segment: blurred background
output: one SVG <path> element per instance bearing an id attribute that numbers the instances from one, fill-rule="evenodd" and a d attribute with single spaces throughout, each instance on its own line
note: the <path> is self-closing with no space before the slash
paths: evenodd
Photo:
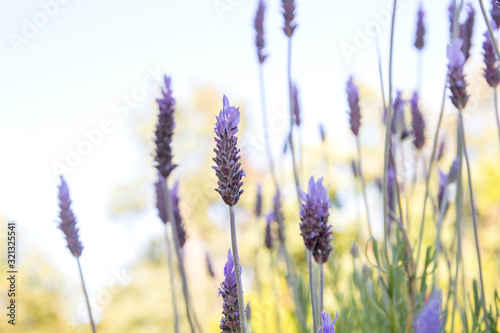
<path id="1" fill-rule="evenodd" d="M 20 2 L 1 0 L 0 23 L 0 157 L 0 247 L 5 248 L 7 221 L 18 222 L 18 325 L 12 329 L 2 318 L 0 330 L 26 332 L 88 332 L 86 311 L 76 264 L 58 227 L 57 187 L 62 173 L 68 182 L 84 248 L 81 260 L 91 301 L 100 332 L 169 332 L 172 320 L 163 226 L 156 213 L 154 193 L 153 138 L 163 74 L 171 76 L 176 105 L 176 128 L 173 142 L 174 162 L 179 165 L 171 176 L 180 182 L 181 209 L 188 234 L 185 259 L 196 311 L 207 332 L 217 332 L 221 313 L 221 299 L 217 295 L 230 242 L 227 209 L 214 189 L 217 182 L 212 166 L 215 117 L 222 106 L 222 95 L 226 93 L 232 105 L 239 106 L 242 116 L 239 138 L 245 174 L 242 198 L 237 208 L 244 286 L 251 304 L 255 332 L 265 332 L 265 322 L 273 322 L 273 289 L 279 293 L 285 280 L 278 278 L 274 288 L 266 276 L 269 258 L 264 252 L 255 256 L 254 248 L 263 242 L 264 220 L 253 215 L 257 184 L 263 184 L 264 212 L 270 211 L 273 188 L 266 164 L 253 25 L 257 0 L 130 1 L 27 0 Z M 362 123 L 360 134 L 370 204 L 376 235 L 382 236 L 382 199 L 375 180 L 382 175 L 384 126 L 376 44 L 380 43 L 384 80 L 387 85 L 391 0 L 331 1 L 297 1 L 296 30 L 293 39 L 292 76 L 299 89 L 302 124 L 299 133 L 302 183 L 312 175 L 325 178 L 334 199 L 330 220 L 333 226 L 336 258 L 346 256 L 353 240 L 367 238 L 366 224 L 358 186 L 349 166 L 356 153 L 355 141 L 349 129 L 345 83 L 351 74 L 360 88 Z M 480 228 L 487 286 L 491 292 L 499 275 L 500 246 L 497 241 L 500 191 L 500 158 L 491 91 L 484 80 L 481 48 L 485 26 L 482 16 L 477 14 L 471 56 L 466 68 L 471 98 L 464 115 L 481 224 Z M 273 154 L 277 162 L 292 255 L 299 262 L 303 261 L 290 154 L 283 154 L 289 119 L 286 71 L 287 39 L 282 30 L 281 1 L 268 0 L 265 21 L 266 61 L 264 65 Z M 449 29 L 447 17 L 448 1 L 425 0 L 426 44 L 423 54 L 421 106 L 427 125 L 427 144 L 423 152 L 429 156 L 445 83 Z M 396 21 L 394 59 L 394 90 L 402 90 L 407 99 L 417 87 L 417 52 L 413 46 L 418 1 L 400 0 Z M 455 137 L 456 114 L 450 103 L 446 103 L 443 135 Z M 449 140 L 441 167 L 446 170 L 455 156 L 453 140 Z M 262 296 L 253 293 L 256 270 L 260 266 L 264 285 Z M 405 167 L 409 176 L 422 177 L 424 165 L 410 162 Z M 473 250 L 464 258 L 467 273 L 478 272 Z M 206 252 L 212 257 L 215 279 L 209 276 L 205 262 Z M 422 203 L 418 194 L 411 212 L 417 222 Z M 289 295 L 284 292 L 282 322 L 286 323 Z M 0 308 L 4 308 L 8 301 L 4 291 L 0 293 Z M 325 300 L 327 307 L 335 312 L 335 298 Z M 464 249 L 474 248 L 470 231 Z M 326 141 L 321 140 L 319 124 L 325 129 Z M 7 286 L 5 278 L 0 278 L 1 291 Z M 181 312 L 181 328 L 187 327 Z M 437 194 L 437 180 L 432 191 Z M 5 255 L 0 260 L 4 268 Z"/>

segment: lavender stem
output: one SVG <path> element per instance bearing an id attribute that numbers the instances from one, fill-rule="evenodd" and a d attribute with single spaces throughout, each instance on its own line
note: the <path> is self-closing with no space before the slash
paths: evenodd
<path id="1" fill-rule="evenodd" d="M 175 221 L 171 198 L 169 189 L 168 184 L 168 178 L 165 178 L 165 198 L 168 216 L 173 231 L 174 247 L 178 260 L 178 265 L 182 280 L 182 287 L 185 300 L 186 312 L 190 326 L 191 332 L 195 332 L 193 321 L 191 317 L 191 306 L 190 297 L 184 265 L 183 253 L 180 246 L 177 227 Z M 200 332 L 202 331 L 197 323 L 197 327 Z"/>
<path id="2" fill-rule="evenodd" d="M 482 270 L 482 266 L 480 250 L 479 246 L 477 220 L 475 203 L 474 199 L 470 166 L 466 145 L 464 128 L 463 127 L 462 110 L 459 110 L 459 127 L 460 135 L 463 147 L 463 151 L 466 163 L 468 184 L 472 218 L 476 249 L 478 261 L 480 280 L 481 291 L 485 325 L 485 331 L 489 332 L 488 314 L 486 306 L 486 303 L 484 287 Z"/>
<path id="3" fill-rule="evenodd" d="M 165 234 L 167 249 L 167 259 L 169 268 L 170 282 L 171 293 L 173 310 L 174 310 L 174 328 L 176 333 L 180 332 L 179 331 L 179 324 L 177 304 L 175 289 L 174 280 L 174 269 L 172 259 L 172 248 L 170 240 L 167 231 L 167 229 L 165 229 Z"/>
<path id="4" fill-rule="evenodd" d="M 89 318 L 92 330 L 93 333 L 96 333 L 96 330 L 92 314 L 88 296 L 85 283 L 81 266 L 80 262 L 78 257 L 76 258 L 79 270 L 80 278 L 81 278 L 81 282 L 85 298 L 89 316 Z"/>
<path id="5" fill-rule="evenodd" d="M 325 283 L 324 270 L 324 266 L 322 263 L 320 266 L 320 280 L 319 299 L 319 308 L 318 313 L 320 313 L 323 311 L 324 307 L 324 287 Z"/>
<path id="6" fill-rule="evenodd" d="M 233 257 L 235 266 L 236 280 L 238 295 L 239 313 L 241 332 L 246 333 L 247 332 L 246 319 L 243 291 L 242 285 L 241 274 L 241 268 L 239 259 L 237 241 L 236 228 L 234 208 L 233 206 L 229 206 L 231 236 L 231 238 Z"/>
<path id="7" fill-rule="evenodd" d="M 500 62 L 500 52 L 498 48 L 497 42 L 494 36 L 492 26 L 491 28 L 490 20 L 489 20 L 482 0 L 479 0 L 479 2 L 481 9 L 483 17 L 487 26 L 488 32 L 490 36 L 493 47 L 498 59 L 499 59 Z"/>
<path id="8" fill-rule="evenodd" d="M 356 140 L 358 156 L 358 168 L 359 178 L 361 179 L 362 185 L 362 193 L 364 201 L 365 207 L 368 226 L 370 237 L 373 237 L 373 232 L 372 232 L 370 216 L 369 207 L 366 190 L 366 185 L 364 177 L 362 170 L 362 164 L 361 160 L 362 156 L 361 152 L 359 136 L 356 136 Z"/>
<path id="9" fill-rule="evenodd" d="M 317 332 L 318 330 L 317 315 L 315 295 L 314 280 L 312 264 L 312 252 L 311 250 L 307 250 L 308 256 L 307 254 L 308 263 L 309 283 L 309 287 L 311 303 L 312 314 L 313 326 L 313 332 Z"/>

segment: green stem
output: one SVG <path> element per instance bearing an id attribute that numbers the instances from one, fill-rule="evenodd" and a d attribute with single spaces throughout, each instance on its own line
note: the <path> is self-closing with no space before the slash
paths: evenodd
<path id="1" fill-rule="evenodd" d="M 324 287 L 325 283 L 324 270 L 324 264 L 320 264 L 320 279 L 319 298 L 319 306 L 318 315 L 322 314 L 321 313 L 324 309 Z"/>
<path id="2" fill-rule="evenodd" d="M 169 268 L 170 282 L 171 293 L 173 310 L 174 312 L 174 329 L 176 333 L 180 332 L 179 331 L 179 324 L 177 304 L 175 289 L 174 280 L 174 271 L 172 259 L 172 249 L 170 239 L 166 228 L 165 231 L 166 229 L 165 237 L 166 235 L 167 251 L 167 259 Z"/>
<path id="3" fill-rule="evenodd" d="M 81 282 L 85 298 L 91 326 L 92 330 L 93 333 L 96 333 L 96 330 L 92 314 L 89 300 L 83 275 L 83 273 L 80 262 L 78 257 L 76 258 L 79 270 L 80 278 L 81 278 Z"/>
<path id="4" fill-rule="evenodd" d="M 372 231 L 370 218 L 369 205 L 366 190 L 366 185 L 364 177 L 362 170 L 362 163 L 361 161 L 362 157 L 360 145 L 360 141 L 358 136 L 356 136 L 356 141 L 358 156 L 358 164 L 357 169 L 358 167 L 359 178 L 361 179 L 362 185 L 362 193 L 365 206 L 367 222 L 370 235 L 370 237 L 373 237 L 373 233 Z"/>
<path id="5" fill-rule="evenodd" d="M 313 251 L 309 250 L 307 251 L 308 255 L 307 257 L 308 261 L 309 285 L 310 296 L 311 302 L 312 315 L 313 325 L 313 333 L 314 333 L 318 332 L 317 313 L 315 295 L 314 280 L 312 262 L 312 252 Z"/>
<path id="6" fill-rule="evenodd" d="M 230 219 L 231 239 L 233 256 L 235 268 L 237 289 L 238 295 L 238 299 L 240 319 L 240 327 L 242 333 L 246 333 L 247 332 L 245 308 L 243 290 L 241 276 L 241 268 L 239 259 L 237 242 L 236 227 L 235 219 L 234 206 L 229 206 Z"/>

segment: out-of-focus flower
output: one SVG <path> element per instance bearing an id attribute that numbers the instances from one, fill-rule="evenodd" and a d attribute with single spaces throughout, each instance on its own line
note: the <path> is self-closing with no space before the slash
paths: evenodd
<path id="1" fill-rule="evenodd" d="M 498 5 L 500 2 L 497 0 L 491 0 L 491 4 L 492 6 L 491 11 L 491 15 L 492 19 L 495 24 L 495 29 L 497 29 L 500 25 L 500 8 Z M 497 5 L 494 4 L 496 3 Z"/>
<path id="2" fill-rule="evenodd" d="M 418 50 L 422 50 L 424 46 L 424 38 L 426 30 L 424 24 L 424 12 L 422 7 L 421 3 L 418 11 L 417 14 L 417 23 L 416 36 L 415 40 L 414 45 Z"/>
<path id="3" fill-rule="evenodd" d="M 397 91 L 395 99 L 393 105 L 393 112 L 391 124 L 391 133 L 398 138 L 403 139 L 407 137 L 408 131 L 406 127 L 405 118 L 405 114 L 404 109 L 407 101 L 402 98 L 402 91 Z"/>
<path id="4" fill-rule="evenodd" d="M 234 333 L 240 333 L 239 307 L 235 268 L 233 258 L 230 250 L 228 250 L 228 259 L 226 265 L 225 263 L 224 272 L 225 280 L 222 282 L 218 293 L 223 299 L 223 312 L 222 310 L 223 317 L 221 318 L 220 325 L 221 332 Z"/>
<path id="5" fill-rule="evenodd" d="M 282 211 L 281 196 L 279 189 L 277 189 L 277 191 L 274 197 L 273 198 L 273 206 L 272 210 L 268 215 L 266 218 L 276 222 L 277 224 L 277 229 L 278 239 L 281 245 L 285 245 L 284 223 L 284 216 Z"/>
<path id="6" fill-rule="evenodd" d="M 324 128 L 322 124 L 320 124 L 322 123 L 318 124 L 320 135 L 320 136 L 322 143 L 324 143 L 326 139 L 325 129 Z"/>
<path id="7" fill-rule="evenodd" d="M 293 84 L 292 87 L 292 91 L 293 111 L 293 120 L 295 123 L 297 127 L 299 127 L 301 123 L 300 114 L 300 108 L 298 96 L 298 90 L 296 84 Z"/>
<path id="8" fill-rule="evenodd" d="M 158 170 L 158 179 L 155 183 L 156 201 L 156 205 L 158 212 L 158 214 L 162 222 L 165 224 L 168 222 L 167 210 L 166 206 L 165 195 L 165 179 Z"/>
<path id="9" fill-rule="evenodd" d="M 266 6 L 263 0 L 259 0 L 259 2 L 254 22 L 254 25 L 256 33 L 256 44 L 258 59 L 261 64 L 266 60 L 267 55 L 263 54 L 263 50 L 265 45 L 264 36 L 264 29 L 263 25 Z"/>
<path id="10" fill-rule="evenodd" d="M 217 165 L 212 167 L 214 169 L 219 180 L 217 189 L 215 189 L 221 196 L 223 200 L 227 205 L 232 206 L 236 205 L 243 191 L 241 188 L 243 184 L 242 179 L 246 172 L 241 168 L 240 155 L 240 150 L 236 147 L 238 138 L 234 135 L 238 132 L 238 126 L 240 119 L 239 108 L 230 105 L 228 99 L 224 94 L 223 101 L 223 108 L 218 115 L 215 129 L 216 137 L 216 147 L 214 150 L 217 156 L 213 159 Z"/>
<path id="11" fill-rule="evenodd" d="M 465 107 L 469 97 L 466 92 L 466 88 L 467 84 L 463 73 L 463 69 L 465 62 L 465 56 L 462 51 L 462 43 L 463 43 L 461 39 L 454 39 L 449 47 L 448 45 L 448 56 L 449 62 L 448 67 L 449 71 L 448 76 L 449 74 L 448 80 L 451 93 L 451 100 L 457 109 L 461 110 Z"/>
<path id="12" fill-rule="evenodd" d="M 351 161 L 351 171 L 355 179 L 356 178 L 358 177 L 358 169 L 356 163 L 356 162 L 353 158 Z"/>
<path id="13" fill-rule="evenodd" d="M 489 34 L 487 30 L 484 35 L 485 39 L 483 43 L 483 47 L 484 53 L 483 52 L 484 62 L 486 66 L 484 70 L 484 76 L 486 80 L 490 87 L 496 88 L 500 81 L 500 72 L 499 65 L 493 46 L 493 45 Z"/>
<path id="14" fill-rule="evenodd" d="M 412 118 L 412 124 L 414 135 L 414 139 L 413 143 L 417 149 L 421 149 L 425 143 L 425 122 L 422 114 L 419 108 L 418 103 L 418 93 L 415 91 L 411 100 L 410 99 Z"/>
<path id="15" fill-rule="evenodd" d="M 357 258 L 359 255 L 359 249 L 357 245 L 355 244 L 357 243 L 353 243 L 350 250 L 351 254 L 354 257 L 352 258 Z"/>
<path id="16" fill-rule="evenodd" d="M 265 245 L 267 249 L 271 250 L 273 247 L 273 238 L 271 232 L 271 226 L 273 219 L 272 213 L 266 216 L 265 238 Z"/>
<path id="17" fill-rule="evenodd" d="M 318 333 L 322 332 L 323 333 L 335 333 L 335 330 L 334 325 L 338 317 L 338 313 L 336 313 L 336 317 L 331 322 L 330 314 L 326 312 L 322 312 L 321 314 L 322 320 L 322 325 L 319 330 Z"/>
<path id="18" fill-rule="evenodd" d="M 459 171 L 459 161 L 457 157 L 451 166 L 448 174 L 443 173 L 441 169 L 438 170 L 439 174 L 438 202 L 438 206 L 439 210 L 444 209 L 443 216 L 444 217 L 448 209 L 449 201 L 449 194 L 445 197 L 446 190 L 448 186 L 452 183 L 456 182 L 458 177 Z M 442 208 L 443 204 L 445 206 Z"/>
<path id="19" fill-rule="evenodd" d="M 461 49 L 464 55 L 466 60 L 469 58 L 471 46 L 472 46 L 472 41 L 473 29 L 475 17 L 475 11 L 471 3 L 468 3 L 467 10 L 467 18 L 465 22 L 460 25 L 459 36 L 463 41 Z"/>
<path id="20" fill-rule="evenodd" d="M 180 246 L 183 247 L 186 241 L 187 237 L 186 231 L 184 226 L 180 212 L 179 205 L 179 198 L 178 193 L 179 183 L 178 180 L 170 190 L 170 194 L 176 227 L 179 240 Z"/>
<path id="21" fill-rule="evenodd" d="M 446 148 L 446 135 L 444 134 L 442 134 L 439 140 L 439 144 L 438 149 L 436 155 L 436 161 L 439 161 L 443 157 L 445 148 Z"/>
<path id="22" fill-rule="evenodd" d="M 208 273 L 213 279 L 215 276 L 213 269 L 213 267 L 211 259 L 209 254 L 208 251 L 205 254 L 205 259 Z"/>
<path id="23" fill-rule="evenodd" d="M 59 193 L 58 195 L 60 211 L 59 218 L 60 216 L 60 222 L 59 227 L 63 232 L 65 236 L 67 242 L 67 246 L 70 251 L 75 258 L 80 258 L 83 248 L 83 246 L 79 239 L 79 230 L 76 226 L 76 217 L 75 217 L 71 207 L 72 202 L 70 196 L 69 192 L 69 188 L 67 184 L 62 175 L 60 176 L 61 184 L 59 187 Z"/>
<path id="24" fill-rule="evenodd" d="M 301 222 L 300 227 L 301 232 L 306 248 L 311 251 L 316 261 L 321 264 L 326 262 L 332 249 L 331 242 L 332 238 L 331 225 L 327 225 L 329 214 L 328 210 L 329 208 L 330 199 L 328 195 L 327 190 L 322 183 L 322 177 L 316 183 L 313 176 L 311 177 L 308 184 L 308 194 L 299 189 L 301 199 L 303 202 L 301 206 L 300 215 Z"/>
<path id="25" fill-rule="evenodd" d="M 172 90 L 170 86 L 171 82 L 171 78 L 165 75 L 164 76 L 165 88 L 162 88 L 162 93 L 163 97 L 156 100 L 159 107 L 158 122 L 156 126 L 155 137 L 156 150 L 155 159 L 155 166 L 165 179 L 167 178 L 172 170 L 177 166 L 172 163 L 172 154 L 171 145 L 173 133 L 175 126 L 173 114 L 175 109 L 175 100 L 172 96 Z"/>
<path id="26" fill-rule="evenodd" d="M 441 333 L 441 321 L 440 317 L 442 297 L 442 292 L 438 289 L 433 292 L 429 298 L 426 303 L 420 311 L 416 316 L 414 322 L 414 333 Z"/>
<path id="27" fill-rule="evenodd" d="M 292 36 L 297 25 L 293 21 L 295 17 L 295 1 L 293 0 L 282 0 L 282 4 L 284 20 L 284 25 L 283 30 L 288 37 L 292 37 Z"/>
<path id="28" fill-rule="evenodd" d="M 258 184 L 257 189 L 257 193 L 256 197 L 255 208 L 254 212 L 256 217 L 260 217 L 262 214 L 262 189 L 260 184 Z"/>
<path id="29" fill-rule="evenodd" d="M 350 112 L 349 110 L 350 122 L 350 127 L 353 134 L 357 136 L 359 132 L 360 123 L 361 117 L 359 103 L 359 94 L 358 89 L 353 82 L 353 77 L 351 76 L 347 82 L 346 87 L 347 96 Z"/>

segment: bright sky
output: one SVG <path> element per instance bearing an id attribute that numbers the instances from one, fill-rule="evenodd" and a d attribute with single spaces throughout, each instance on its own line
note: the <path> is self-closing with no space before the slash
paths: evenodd
<path id="1" fill-rule="evenodd" d="M 109 282 L 112 272 L 131 262 L 151 237 L 163 231 L 160 223 L 151 223 L 151 228 L 131 223 L 122 226 L 109 220 L 106 207 L 112 187 L 133 176 L 133 162 L 137 154 L 127 122 L 134 111 L 150 107 L 159 90 L 158 81 L 164 72 L 172 75 L 176 100 L 187 98 L 195 85 L 211 84 L 235 100 L 244 100 L 248 108 L 249 120 L 259 125 L 260 118 L 253 22 L 257 0 L 199 0 L 187 1 L 157 0 L 135 1 L 130 0 L 88 1 L 69 0 L 13 1 L 0 0 L 0 92 L 0 213 L 18 222 L 21 232 L 20 253 L 40 248 L 66 274 L 77 280 L 73 259 L 66 250 L 62 233 L 57 228 L 57 174 L 53 169 L 54 162 L 65 163 L 69 149 L 89 149 L 89 154 L 74 164 L 67 176 L 84 245 L 83 266 L 95 268 L 87 274 L 92 293 Z M 299 86 L 307 136 L 317 139 L 317 124 L 321 118 L 332 137 L 342 141 L 348 133 L 344 87 L 348 76 L 353 74 L 356 81 L 378 89 L 378 73 L 374 38 L 365 33 L 374 26 L 379 28 L 384 70 L 386 74 L 392 0 L 351 1 L 299 1 L 296 18 L 298 25 L 293 40 L 292 74 Z M 446 66 L 445 48 L 448 38 L 447 1 L 425 0 L 427 32 L 424 62 L 426 67 L 422 96 L 438 112 Z M 282 24 L 280 0 L 269 1 L 265 23 L 267 52 L 270 56 L 265 66 L 268 91 L 268 105 L 277 112 L 287 107 L 286 86 L 286 39 L 281 30 Z M 414 90 L 416 53 L 413 44 L 418 0 L 401 0 L 396 24 L 394 70 L 395 87 L 407 91 Z M 87 132 L 100 127 L 108 131 L 96 145 L 81 146 Z M 472 51 L 479 55 L 485 25 L 479 14 L 476 18 L 476 42 Z M 356 54 L 346 56 L 346 47 L 355 48 Z M 154 221 L 156 213 L 152 208 L 148 218 Z"/>

